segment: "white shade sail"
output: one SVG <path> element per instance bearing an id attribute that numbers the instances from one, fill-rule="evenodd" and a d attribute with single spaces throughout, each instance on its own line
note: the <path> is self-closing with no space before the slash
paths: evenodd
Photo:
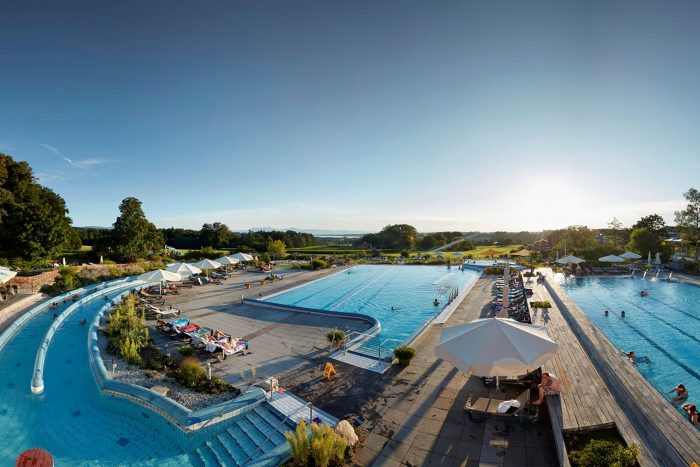
<path id="1" fill-rule="evenodd" d="M 140 275 L 138 279 L 146 281 L 178 281 L 182 280 L 182 275 L 177 273 L 171 272 L 166 270 L 158 269 L 159 270 L 150 271 Z"/>
<path id="2" fill-rule="evenodd" d="M 166 270 L 172 272 L 180 274 L 187 276 L 201 273 L 202 271 L 201 269 L 192 265 L 188 263 L 182 262 L 174 263 L 166 266 Z"/>
<path id="3" fill-rule="evenodd" d="M 17 275 L 17 271 L 13 271 L 6 267 L 0 266 L 0 283 L 6 283 Z"/>
<path id="4" fill-rule="evenodd" d="M 203 270 L 208 270 L 217 269 L 223 266 L 222 265 L 222 264 L 216 261 L 215 261 L 208 259 L 204 259 L 202 260 L 191 264 L 194 266 Z"/>
<path id="5" fill-rule="evenodd" d="M 602 262 L 616 263 L 625 261 L 625 259 L 619 256 L 615 255 L 610 255 L 599 258 L 598 260 Z"/>
<path id="6" fill-rule="evenodd" d="M 639 259 L 641 259 L 641 255 L 637 254 L 633 252 L 626 252 L 622 254 L 621 253 L 620 257 L 628 260 Z"/>
<path id="7" fill-rule="evenodd" d="M 584 260 L 574 256 L 566 256 L 566 257 L 556 260 L 557 263 L 562 264 L 570 264 L 568 263 L 578 264 L 586 261 Z"/>
<path id="8" fill-rule="evenodd" d="M 254 257 L 251 255 L 244 253 L 238 252 L 234 254 L 229 257 L 237 260 L 246 262 L 247 261 L 253 261 Z"/>
<path id="9" fill-rule="evenodd" d="M 450 363 L 460 370 L 479 376 L 517 376 L 531 372 L 555 356 L 558 346 L 548 335 L 544 327 L 518 322 L 509 318 L 485 318 L 461 325 L 444 329 L 440 343 L 435 348 L 436 355 Z"/>
<path id="10" fill-rule="evenodd" d="M 233 265 L 237 264 L 241 261 L 240 260 L 227 256 L 222 256 L 224 257 L 217 258 L 215 261 L 223 265 Z"/>

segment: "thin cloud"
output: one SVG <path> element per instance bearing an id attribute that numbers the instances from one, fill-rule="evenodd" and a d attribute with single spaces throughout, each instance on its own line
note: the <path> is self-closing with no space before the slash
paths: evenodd
<path id="1" fill-rule="evenodd" d="M 48 151 L 59 157 L 70 165 L 76 168 L 84 169 L 88 168 L 108 162 L 102 159 L 95 159 L 95 158 L 79 160 L 75 160 L 64 155 L 60 150 L 55 147 L 51 145 L 42 143 L 41 146 Z"/>

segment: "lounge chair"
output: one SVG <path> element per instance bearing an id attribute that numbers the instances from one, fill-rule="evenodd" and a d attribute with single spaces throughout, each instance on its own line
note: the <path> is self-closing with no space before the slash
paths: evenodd
<path id="1" fill-rule="evenodd" d="M 231 344 L 224 342 L 220 342 L 215 345 L 222 351 L 223 360 L 230 355 L 234 355 L 238 353 L 243 352 L 248 348 L 248 341 L 242 340 L 237 340 Z"/>
<path id="2" fill-rule="evenodd" d="M 161 309 L 155 306 L 149 304 L 146 309 L 154 314 L 155 314 L 156 318 L 161 319 L 167 317 L 174 316 L 178 316 L 181 314 L 181 310 L 175 308 L 165 309 Z"/>
<path id="3" fill-rule="evenodd" d="M 470 420 L 473 420 L 473 415 L 476 414 L 485 417 L 493 416 L 491 417 L 515 418 L 519 417 L 531 420 L 536 419 L 539 411 L 537 406 L 534 414 L 530 413 L 530 389 L 528 388 L 519 394 L 516 399 L 520 404 L 518 408 L 509 410 L 504 413 L 499 413 L 497 409 L 500 403 L 506 399 L 502 393 L 493 398 L 479 396 L 474 394 L 470 394 L 465 404 L 464 408 Z"/>

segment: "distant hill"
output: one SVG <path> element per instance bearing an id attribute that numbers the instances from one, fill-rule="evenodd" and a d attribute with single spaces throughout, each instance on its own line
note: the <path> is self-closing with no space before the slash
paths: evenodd
<path id="1" fill-rule="evenodd" d="M 317 236 L 356 236 L 365 234 L 370 232 L 359 230 L 339 230 L 317 229 L 306 229 L 294 227 L 280 228 L 272 227 L 266 226 L 268 227 L 254 227 L 249 230 L 254 231 L 266 232 L 273 231 L 285 231 L 289 230 L 304 233 L 308 233 Z"/>

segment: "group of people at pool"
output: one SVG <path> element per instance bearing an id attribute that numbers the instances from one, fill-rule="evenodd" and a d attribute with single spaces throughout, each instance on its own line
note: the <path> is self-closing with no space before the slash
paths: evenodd
<path id="1" fill-rule="evenodd" d="M 666 392 L 665 394 L 677 393 L 670 400 L 675 405 L 687 401 L 689 394 L 687 388 L 682 384 L 678 384 L 676 387 Z M 696 405 L 691 403 L 686 403 L 681 406 L 692 424 L 700 427 L 700 415 L 697 410 Z"/>

